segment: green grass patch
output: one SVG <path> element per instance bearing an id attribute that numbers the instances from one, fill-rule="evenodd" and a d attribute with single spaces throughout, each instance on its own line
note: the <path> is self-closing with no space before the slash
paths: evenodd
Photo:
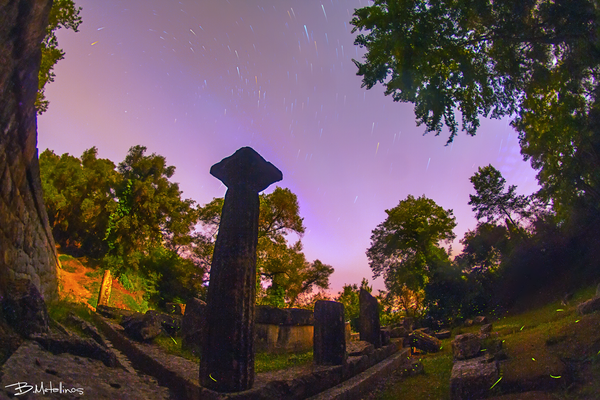
<path id="1" fill-rule="evenodd" d="M 85 277 L 86 276 L 90 278 L 95 278 L 102 277 L 105 271 L 99 268 L 93 271 L 89 271 L 85 273 Z"/>
<path id="2" fill-rule="evenodd" d="M 87 303 L 94 308 L 97 308 L 98 297 L 97 296 L 93 296 L 89 299 L 88 299 Z"/>
<path id="3" fill-rule="evenodd" d="M 424 373 L 414 376 L 405 377 L 389 386 L 381 393 L 377 397 L 378 400 L 393 400 L 400 399 L 423 400 L 427 399 L 446 400 L 450 400 L 450 376 L 453 363 L 450 339 L 446 339 L 442 341 L 442 350 L 437 353 L 433 353 L 425 354 L 419 357 L 420 361 L 423 365 Z"/>
<path id="4" fill-rule="evenodd" d="M 255 353 L 255 373 L 274 371 L 289 368 L 295 366 L 311 364 L 313 360 L 313 354 L 312 350 L 304 353 L 282 354 Z M 196 362 L 200 361 L 199 355 L 195 354 L 188 350 L 182 348 L 181 339 L 162 335 L 154 339 L 153 343 L 155 344 L 170 354 L 176 355 L 187 359 Z"/>
<path id="5" fill-rule="evenodd" d="M 51 319 L 67 327 L 81 336 L 86 336 L 86 334 L 82 331 L 80 327 L 75 324 L 70 323 L 67 318 L 67 316 L 71 311 L 82 319 L 92 323 L 91 310 L 86 306 L 84 304 L 71 302 L 68 298 L 61 300 L 51 302 L 47 305 L 48 313 Z"/>
<path id="6" fill-rule="evenodd" d="M 285 369 L 291 367 L 310 364 L 313 360 L 313 351 L 311 350 L 303 353 L 283 354 L 257 353 L 255 355 L 255 369 L 256 373 L 273 371 Z"/>
<path id="7" fill-rule="evenodd" d="M 60 262 L 70 261 L 71 260 L 75 260 L 75 258 L 67 254 L 60 254 L 59 257 L 58 256 Z"/>
<path id="8" fill-rule="evenodd" d="M 167 336 L 160 335 L 153 340 L 153 343 L 157 345 L 168 353 L 182 357 L 194 362 L 199 363 L 200 361 L 199 355 L 197 355 L 186 349 L 182 349 L 182 342 L 181 338 L 174 338 Z"/>

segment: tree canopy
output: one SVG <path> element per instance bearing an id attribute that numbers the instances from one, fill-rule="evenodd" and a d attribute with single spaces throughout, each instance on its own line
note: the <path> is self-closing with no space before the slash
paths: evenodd
<path id="1" fill-rule="evenodd" d="M 462 129 L 473 136 L 479 127 L 479 117 L 514 117 L 512 124 L 518 132 L 523 155 L 537 171 L 542 195 L 552 199 L 557 210 L 566 209 L 577 199 L 586 207 L 596 210 L 600 207 L 600 130 L 599 106 L 600 38 L 598 34 L 600 9 L 594 0 L 568 0 L 554 1 L 528 0 L 516 2 L 512 0 L 426 1 L 375 0 L 373 5 L 357 9 L 351 22 L 355 31 L 363 32 L 356 37 L 355 44 L 366 48 L 365 62 L 355 61 L 364 86 L 371 88 L 379 82 L 386 87 L 385 93 L 397 101 L 414 103 L 417 123 L 426 125 L 426 131 L 440 134 L 445 124 L 449 130 L 449 143 L 458 133 L 457 113 L 462 119 Z"/>
<path id="2" fill-rule="evenodd" d="M 309 263 L 303 254 L 301 241 L 297 240 L 293 244 L 289 245 L 286 236 L 293 234 L 300 239 L 305 231 L 303 220 L 299 214 L 299 206 L 297 196 L 288 189 L 277 187 L 269 194 L 261 194 L 258 230 L 257 261 L 257 296 L 260 303 L 281 307 L 286 306 L 293 307 L 298 301 L 301 296 L 310 293 L 316 288 L 325 289 L 329 288 L 329 277 L 334 271 L 333 267 L 323 263 L 319 259 Z M 215 198 L 199 210 L 200 220 L 203 225 L 203 233 L 205 240 L 205 251 L 211 255 L 218 229 L 223 202 L 223 198 Z M 265 291 L 263 284 L 268 285 Z"/>
<path id="3" fill-rule="evenodd" d="M 374 229 L 371 238 L 371 245 L 367 252 L 368 259 L 375 278 L 384 274 L 386 287 L 391 291 L 400 295 L 403 285 L 415 292 L 423 289 L 435 269 L 448 259 L 448 253 L 439 244 L 452 241 L 455 237 L 453 230 L 457 224 L 452 210 L 445 210 L 430 199 L 424 196 L 417 198 L 410 195 L 402 201 L 395 208 L 385 211 L 388 217 Z"/>
<path id="4" fill-rule="evenodd" d="M 528 209 L 530 203 L 530 199 L 523 195 L 516 195 L 516 185 L 511 185 L 505 190 L 506 181 L 502 176 L 501 172 L 491 165 L 483 167 L 479 167 L 477 172 L 470 178 L 476 192 L 475 196 L 471 194 L 469 203 L 476 214 L 477 221 L 486 218 L 487 223 L 495 223 L 499 220 L 506 219 L 514 228 L 519 229 L 519 219 L 530 215 Z"/>
<path id="5" fill-rule="evenodd" d="M 70 29 L 77 32 L 82 20 L 80 14 L 82 7 L 76 7 L 73 0 L 53 0 L 52 7 L 49 16 L 49 22 L 46 30 L 46 34 L 41 44 L 42 57 L 38 77 L 38 91 L 35 104 L 38 115 L 48 110 L 49 102 L 45 97 L 45 87 L 48 82 L 53 82 L 55 78 L 54 67 L 58 61 L 64 59 L 65 52 L 58 47 L 58 41 L 56 35 L 56 31 L 61 28 Z"/>

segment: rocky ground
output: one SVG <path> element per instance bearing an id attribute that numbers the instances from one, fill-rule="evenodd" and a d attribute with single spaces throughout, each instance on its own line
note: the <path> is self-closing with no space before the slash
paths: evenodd
<path id="1" fill-rule="evenodd" d="M 21 399 L 32 399 L 41 397 L 51 399 L 74 399 L 84 397 L 98 399 L 166 400 L 171 398 L 168 388 L 159 386 L 154 378 L 136 372 L 122 355 L 117 356 L 123 366 L 112 368 L 105 366 L 101 361 L 73 355 L 66 353 L 56 355 L 43 349 L 37 342 L 26 341 L 11 357 L 2 367 L 0 371 L 2 377 L 0 381 L 0 398 L 12 398 L 17 396 Z"/>

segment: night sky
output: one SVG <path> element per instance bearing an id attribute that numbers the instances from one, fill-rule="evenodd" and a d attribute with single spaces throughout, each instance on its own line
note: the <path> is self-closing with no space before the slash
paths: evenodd
<path id="1" fill-rule="evenodd" d="M 225 194 L 226 188 L 209 173 L 210 167 L 242 146 L 251 146 L 283 172 L 283 180 L 275 185 L 291 189 L 298 197 L 306 232 L 302 240 L 308 261 L 319 260 L 336 268 L 330 279 L 332 293 L 365 277 L 373 281 L 365 251 L 370 245 L 371 231 L 387 217 L 384 210 L 392 208 L 409 195 L 427 196 L 446 209 L 453 209 L 458 223 L 453 251 L 457 254 L 464 231 L 475 228 L 476 222 L 468 202 L 473 189 L 469 179 L 482 166 L 492 163 L 521 194 L 529 194 L 538 189 L 534 171 L 520 156 L 517 134 L 508 124 L 509 120 L 483 120 L 476 138 L 461 132 L 451 146 L 445 146 L 448 134 L 423 136 L 424 126 L 416 127 L 412 104 L 393 103 L 380 86 L 365 91 L 352 59 L 360 59 L 365 51 L 355 46 L 350 22 L 354 9 L 369 5 L 366 1 L 204 0 L 169 1 L 165 0 L 75 0 L 83 9 L 80 33 L 62 30 L 57 35 L 66 56 L 56 67 L 56 81 L 47 86 L 46 96 L 50 101 L 50 110 L 38 118 L 38 146 L 41 152 L 47 148 L 79 157 L 84 150 L 96 145 L 99 157 L 121 163 L 131 145 L 145 145 L 149 152 L 165 156 L 168 164 L 177 166 L 173 180 L 179 183 L 184 198 L 190 198 L 202 205 Z M 373 282 L 376 289 L 384 288 L 382 278 Z"/>

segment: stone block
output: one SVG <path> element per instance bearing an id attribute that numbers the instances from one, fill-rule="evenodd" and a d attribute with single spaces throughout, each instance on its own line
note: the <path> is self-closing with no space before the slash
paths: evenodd
<path id="1" fill-rule="evenodd" d="M 441 345 L 441 341 L 438 339 L 421 331 L 413 331 L 408 338 L 411 346 L 427 352 L 439 352 Z"/>
<path id="2" fill-rule="evenodd" d="M 437 338 L 441 340 L 450 338 L 451 334 L 452 333 L 448 330 L 443 330 L 438 332 L 437 332 L 433 335 Z"/>
<path id="3" fill-rule="evenodd" d="M 182 347 L 187 349 L 195 353 L 199 353 L 201 348 L 206 303 L 200 299 L 194 298 L 186 303 L 185 313 L 182 319 L 181 329 Z"/>
<path id="4" fill-rule="evenodd" d="M 596 297 L 581 303 L 577 306 L 577 311 L 579 315 L 582 315 L 589 314 L 596 311 L 600 310 L 600 297 Z"/>
<path id="5" fill-rule="evenodd" d="M 491 324 L 486 324 L 481 327 L 480 329 L 480 333 L 483 334 L 487 334 L 491 333 L 493 329 L 493 325 L 490 323 Z"/>
<path id="6" fill-rule="evenodd" d="M 455 360 L 463 360 L 473 358 L 479 355 L 481 348 L 481 342 L 480 338 L 476 335 L 471 333 L 465 333 L 467 334 L 457 335 L 452 342 L 452 346 L 453 354 Z"/>
<path id="7" fill-rule="evenodd" d="M 487 362 L 486 357 L 479 357 L 473 359 L 455 362 L 452 369 L 450 381 L 451 400 L 469 400 L 485 398 L 491 386 L 498 380 L 499 374 L 498 365 L 494 362 Z"/>
<path id="8" fill-rule="evenodd" d="M 375 349 L 371 343 L 364 341 L 356 341 L 354 342 L 347 343 L 346 349 L 347 349 L 348 356 L 356 356 L 367 355 L 373 353 Z"/>
<path id="9" fill-rule="evenodd" d="M 345 326 L 344 315 L 344 308 L 343 304 L 337 302 L 320 300 L 315 303 L 314 316 L 315 319 L 313 344 L 314 348 L 313 353 L 315 363 L 319 365 L 342 365 L 346 358 Z"/>
<path id="10" fill-rule="evenodd" d="M 381 339 L 378 302 L 376 298 L 371 295 L 368 291 L 361 289 L 359 295 L 360 312 L 359 319 L 360 340 L 371 342 L 376 348 L 382 347 Z"/>

